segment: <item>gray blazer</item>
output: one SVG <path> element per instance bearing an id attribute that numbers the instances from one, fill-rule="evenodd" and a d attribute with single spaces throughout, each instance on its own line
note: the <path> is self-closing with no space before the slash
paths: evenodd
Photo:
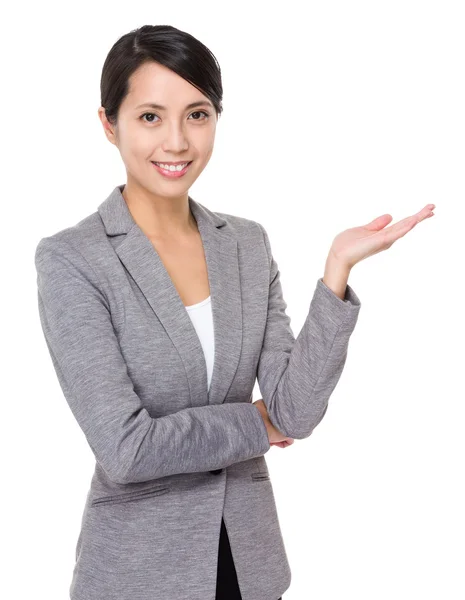
<path id="1" fill-rule="evenodd" d="M 303 326 L 297 338 L 293 336 L 280 281 L 280 275 L 265 228 L 253 220 L 211 211 L 189 197 L 189 204 L 199 229 L 206 255 L 214 323 L 215 357 L 211 386 L 208 391 L 206 364 L 199 338 L 171 279 L 153 245 L 132 218 L 122 194 L 124 184 L 117 186 L 96 210 L 77 224 L 40 240 L 35 251 L 40 319 L 47 345 L 62 391 L 96 459 L 83 514 L 69 594 L 72 600 L 214 600 L 221 517 L 225 520 L 243 600 L 276 600 L 290 587 L 291 572 L 283 541 L 265 454 L 271 448 L 264 422 L 252 399 L 256 378 L 272 424 L 285 435 L 297 439 L 307 438 L 323 417 L 346 360 L 349 340 L 357 320 L 361 302 L 349 285 L 343 301 L 319 279 Z"/>

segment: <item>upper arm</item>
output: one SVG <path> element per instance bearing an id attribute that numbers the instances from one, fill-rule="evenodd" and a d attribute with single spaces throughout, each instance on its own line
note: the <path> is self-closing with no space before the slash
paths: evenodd
<path id="1" fill-rule="evenodd" d="M 109 306 L 105 296 L 100 289 L 94 272 L 80 252 L 66 242 L 49 237 L 42 239 L 38 244 L 35 255 L 37 278 L 39 313 L 46 341 L 64 394 L 97 459 L 112 477 L 119 477 L 114 471 L 119 463 L 115 460 L 117 432 L 129 424 L 124 420 L 150 418 L 134 390 L 113 326 Z"/>

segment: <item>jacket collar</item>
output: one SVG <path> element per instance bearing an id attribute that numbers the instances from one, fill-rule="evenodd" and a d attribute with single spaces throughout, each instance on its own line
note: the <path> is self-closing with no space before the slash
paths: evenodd
<path id="1" fill-rule="evenodd" d="M 123 239 L 115 246 L 115 250 L 128 273 L 135 281 L 176 347 L 184 364 L 189 383 L 192 406 L 223 403 L 236 373 L 242 346 L 242 302 L 238 254 L 238 243 L 226 220 L 195 201 L 189 195 L 189 206 L 196 221 L 203 244 L 207 265 L 213 316 L 215 351 L 215 358 L 210 389 L 207 388 L 207 374 L 205 358 L 198 335 L 181 299 L 159 255 L 151 242 L 134 220 L 122 195 L 124 184 L 115 187 L 108 197 L 98 206 L 98 211 L 108 236 L 123 235 Z"/>
<path id="2" fill-rule="evenodd" d="M 115 187 L 109 196 L 99 205 L 98 210 L 104 224 L 107 235 L 115 235 L 128 233 L 135 223 L 122 194 L 125 184 L 122 184 Z M 191 211 L 199 226 L 199 222 L 204 227 L 220 227 L 226 224 L 227 221 L 194 200 L 189 195 L 189 204 Z"/>

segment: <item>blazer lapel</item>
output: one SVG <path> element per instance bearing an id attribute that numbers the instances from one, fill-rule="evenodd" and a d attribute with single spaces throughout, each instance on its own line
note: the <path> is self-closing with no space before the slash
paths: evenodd
<path id="1" fill-rule="evenodd" d="M 108 236 L 123 235 L 123 240 L 114 248 L 121 261 L 140 289 L 176 347 L 184 364 L 190 388 L 191 406 L 223 403 L 234 377 L 240 357 L 242 342 L 242 307 L 238 257 L 237 238 L 222 227 L 226 221 L 189 197 L 189 206 L 198 226 L 206 258 L 212 305 L 215 349 L 214 364 L 210 389 L 207 389 L 207 374 L 205 358 L 199 338 L 182 301 L 160 257 L 151 242 L 133 219 L 122 194 L 125 184 L 116 186 L 112 192 L 97 208 Z"/>

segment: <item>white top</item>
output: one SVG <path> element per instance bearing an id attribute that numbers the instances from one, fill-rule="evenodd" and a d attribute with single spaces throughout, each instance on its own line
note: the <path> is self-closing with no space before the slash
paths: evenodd
<path id="1" fill-rule="evenodd" d="M 209 389 L 212 375 L 214 358 L 214 335 L 213 320 L 211 302 L 211 295 L 201 302 L 185 307 L 196 331 L 203 349 L 207 370 L 208 390 Z"/>

